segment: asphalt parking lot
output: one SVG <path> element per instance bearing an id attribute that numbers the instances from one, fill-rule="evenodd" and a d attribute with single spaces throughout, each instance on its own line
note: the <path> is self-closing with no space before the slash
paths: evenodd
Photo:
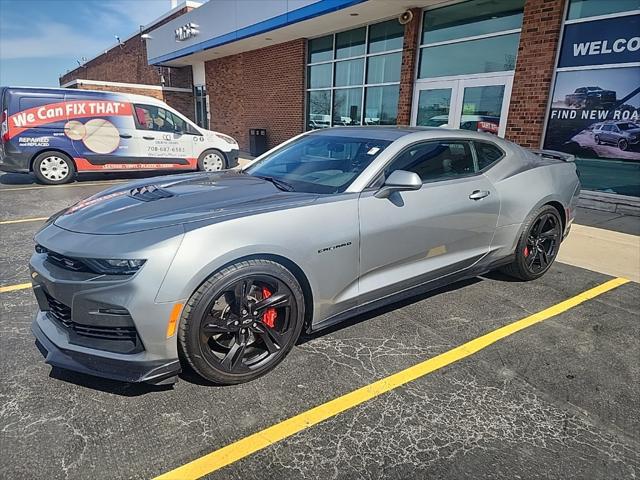
<path id="1" fill-rule="evenodd" d="M 192 478 L 175 469 L 237 441 L 280 422 L 446 352 L 555 305 L 612 279 L 607 275 L 557 263 L 545 277 L 530 283 L 519 283 L 497 274 L 460 283 L 354 320 L 328 331 L 302 338 L 287 359 L 271 374 L 245 385 L 226 387 L 207 386 L 187 370 L 173 388 L 122 384 L 55 369 L 45 364 L 29 330 L 37 304 L 29 288 L 3 290 L 0 323 L 0 478 L 17 479 L 151 478 L 174 470 L 174 478 Z M 405 479 L 424 478 L 623 479 L 640 477 L 640 285 L 630 282 L 609 290 L 477 351 L 315 424 L 251 454 L 250 449 L 236 461 L 213 472 L 214 461 L 201 460 L 207 478 L 268 478 Z M 29 282 L 27 263 L 33 248 L 32 237 L 42 220 L 20 221 L 43 218 L 124 178 L 94 179 L 59 187 L 43 187 L 0 175 L 0 288 Z"/>

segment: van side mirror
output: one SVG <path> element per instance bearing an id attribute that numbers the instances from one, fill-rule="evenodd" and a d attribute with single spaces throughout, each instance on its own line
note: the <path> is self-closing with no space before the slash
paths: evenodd
<path id="1" fill-rule="evenodd" d="M 387 198 L 394 192 L 402 191 L 419 190 L 422 186 L 422 181 L 419 175 L 414 172 L 412 172 L 401 170 L 396 170 L 387 178 L 382 186 L 375 195 L 376 198 Z"/>

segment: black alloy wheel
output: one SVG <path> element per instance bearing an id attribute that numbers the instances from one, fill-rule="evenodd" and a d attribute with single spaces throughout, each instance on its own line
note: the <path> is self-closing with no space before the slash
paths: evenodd
<path id="1" fill-rule="evenodd" d="M 547 270 L 557 254 L 561 238 L 561 226 L 557 215 L 549 212 L 538 217 L 530 230 L 523 252 L 525 259 L 525 263 L 530 272 L 534 274 L 538 274 Z"/>
<path id="2" fill-rule="evenodd" d="M 294 345 L 302 329 L 304 314 L 304 298 L 302 290 L 294 275 L 282 266 L 272 261 L 257 259 L 237 263 L 215 274 L 196 291 L 185 307 L 182 317 L 178 336 L 180 352 L 198 374 L 210 381 L 221 384 L 236 384 L 252 380 L 272 369 L 282 360 Z"/>
<path id="3" fill-rule="evenodd" d="M 550 205 L 545 205 L 532 214 L 524 225 L 516 248 L 514 262 L 502 268 L 504 273 L 520 280 L 529 281 L 540 277 L 550 268 L 556 257 L 563 237 L 563 225 L 558 210 Z"/>
<path id="4" fill-rule="evenodd" d="M 257 275 L 238 280 L 225 287 L 215 299 L 210 302 L 207 315 L 200 324 L 200 337 L 202 344 L 202 352 L 210 363 L 231 374 L 241 374 L 269 363 L 284 348 L 293 332 L 291 318 L 296 315 L 296 308 L 292 298 L 293 294 L 287 285 L 276 278 L 262 275 Z"/>

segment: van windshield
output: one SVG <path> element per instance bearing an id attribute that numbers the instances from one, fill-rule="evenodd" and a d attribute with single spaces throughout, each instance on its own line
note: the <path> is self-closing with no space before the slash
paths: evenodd
<path id="1" fill-rule="evenodd" d="M 301 138 L 284 146 L 245 170 L 247 174 L 268 179 L 286 185 L 288 190 L 301 192 L 331 194 L 344 192 L 347 188 L 360 174 L 391 142 L 386 140 L 312 134 Z"/>

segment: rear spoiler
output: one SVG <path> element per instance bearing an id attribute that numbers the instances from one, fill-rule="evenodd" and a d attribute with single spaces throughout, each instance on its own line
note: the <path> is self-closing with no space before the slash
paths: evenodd
<path id="1" fill-rule="evenodd" d="M 571 154 L 566 153 L 552 150 L 536 149 L 528 149 L 533 153 L 543 158 L 546 158 L 558 160 L 565 162 L 575 162 L 575 156 Z"/>

